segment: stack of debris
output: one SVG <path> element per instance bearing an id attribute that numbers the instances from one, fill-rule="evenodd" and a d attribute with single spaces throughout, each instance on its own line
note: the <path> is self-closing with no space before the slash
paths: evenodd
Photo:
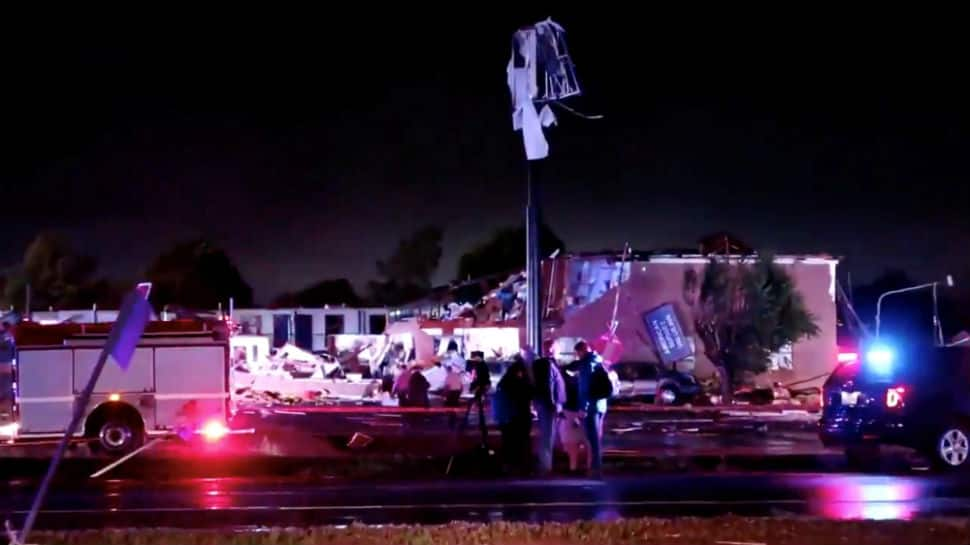
<path id="1" fill-rule="evenodd" d="M 326 354 L 315 354 L 290 344 L 286 344 L 264 360 L 253 362 L 235 362 L 232 372 L 234 399 L 237 404 L 247 405 L 316 403 L 321 402 L 378 400 L 380 387 L 379 381 L 362 378 L 359 373 L 344 373 L 340 362 Z"/>

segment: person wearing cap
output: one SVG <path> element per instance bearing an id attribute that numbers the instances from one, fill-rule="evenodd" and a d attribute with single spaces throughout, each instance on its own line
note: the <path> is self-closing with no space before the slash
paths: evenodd
<path id="1" fill-rule="evenodd" d="M 607 398 L 603 397 L 601 393 L 595 391 L 594 378 L 598 371 L 605 373 L 602 358 L 584 341 L 578 341 L 574 347 L 576 358 L 571 365 L 577 372 L 578 384 L 579 416 L 584 424 L 589 445 L 590 465 L 594 476 L 599 477 L 602 473 L 602 451 L 601 453 L 603 423 L 607 409 Z"/>

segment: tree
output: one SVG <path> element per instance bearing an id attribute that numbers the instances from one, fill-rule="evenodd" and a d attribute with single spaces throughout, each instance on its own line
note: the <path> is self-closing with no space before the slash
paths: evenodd
<path id="1" fill-rule="evenodd" d="M 524 226 L 503 228 L 497 231 L 487 240 L 461 256 L 458 267 L 458 282 L 497 274 L 517 272 L 525 269 L 526 231 Z M 551 229 L 546 223 L 540 225 L 540 238 L 539 242 L 540 256 L 547 256 L 557 249 L 564 250 L 564 243 Z"/>
<path id="2" fill-rule="evenodd" d="M 9 271 L 3 291 L 4 304 L 20 307 L 25 304 L 29 284 L 32 308 L 86 308 L 96 303 L 106 305 L 118 299 L 117 289 L 105 280 L 96 276 L 98 262 L 94 257 L 78 253 L 69 239 L 63 234 L 49 231 L 38 234 L 27 247 L 21 264 Z"/>
<path id="3" fill-rule="evenodd" d="M 379 280 L 370 282 L 368 288 L 371 300 L 376 304 L 392 306 L 408 302 L 424 296 L 431 290 L 432 277 L 438 266 L 442 253 L 443 230 L 435 226 L 428 226 L 419 230 L 407 238 L 401 240 L 393 254 L 386 260 L 378 261 L 376 265 Z"/>
<path id="4" fill-rule="evenodd" d="M 194 309 L 215 309 L 220 303 L 225 305 L 231 297 L 237 306 L 251 306 L 253 301 L 252 290 L 226 252 L 204 240 L 198 239 L 178 243 L 172 248 L 156 257 L 146 272 L 147 279 L 153 284 L 151 300 L 157 308 L 172 304 Z"/>
<path id="5" fill-rule="evenodd" d="M 770 355 L 787 345 L 818 334 L 815 318 L 807 311 L 803 299 L 789 274 L 774 262 L 772 256 L 762 256 L 753 264 L 730 264 L 715 258 L 710 261 L 704 272 L 694 310 L 695 328 L 704 345 L 705 354 L 718 369 L 724 399 L 730 399 L 733 388 L 748 373 L 758 374 L 767 370 Z"/>
<path id="6" fill-rule="evenodd" d="M 360 306 L 362 301 L 349 281 L 343 277 L 339 279 L 326 280 L 316 283 L 295 293 L 285 293 L 277 297 L 272 305 L 278 308 L 283 307 L 321 307 L 327 305 L 333 305 Z"/>

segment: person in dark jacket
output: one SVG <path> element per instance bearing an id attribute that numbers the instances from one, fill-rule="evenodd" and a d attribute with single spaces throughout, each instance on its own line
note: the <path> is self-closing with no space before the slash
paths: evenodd
<path id="1" fill-rule="evenodd" d="M 464 423 L 466 422 L 473 407 L 477 405 L 478 411 L 478 424 L 481 437 L 481 446 L 484 450 L 488 448 L 487 440 L 488 434 L 486 419 L 485 406 L 488 393 L 491 388 L 491 379 L 490 372 L 482 351 L 472 351 L 466 365 L 466 370 L 472 377 L 470 388 L 473 398 L 470 402 L 466 411 Z"/>
<path id="2" fill-rule="evenodd" d="M 502 437 L 502 449 L 504 461 L 508 470 L 518 473 L 527 473 L 531 465 L 531 439 L 530 435 L 532 420 L 531 404 L 533 389 L 528 377 L 528 372 L 524 360 L 518 355 L 497 385 L 497 391 L 493 401 Z"/>
<path id="3" fill-rule="evenodd" d="M 607 409 L 607 399 L 596 395 L 593 386 L 594 374 L 598 371 L 606 372 L 601 357 L 588 346 L 586 342 L 580 341 L 575 346 L 576 361 L 572 364 L 577 369 L 578 378 L 579 414 L 584 423 L 587 437 L 590 447 L 590 456 L 592 472 L 596 476 L 601 475 L 602 465 L 601 446 L 603 423 Z"/>
<path id="4" fill-rule="evenodd" d="M 555 444 L 557 425 L 557 419 L 561 416 L 566 397 L 565 384 L 557 364 L 549 358 L 537 358 L 533 364 L 534 390 L 535 394 L 534 405 L 538 418 L 539 434 L 539 464 L 540 472 L 544 474 L 551 473 L 553 466 L 553 451 Z"/>
<path id="5" fill-rule="evenodd" d="M 430 384 L 421 371 L 420 367 L 416 365 L 411 368 L 411 373 L 408 378 L 408 383 L 406 401 L 406 406 L 411 407 L 419 407 L 426 408 L 430 407 L 429 392 Z"/>

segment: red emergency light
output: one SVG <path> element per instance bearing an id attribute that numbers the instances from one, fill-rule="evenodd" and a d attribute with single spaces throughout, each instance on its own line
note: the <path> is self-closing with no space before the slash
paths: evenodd
<path id="1" fill-rule="evenodd" d="M 850 364 L 857 363 L 859 359 L 859 354 L 855 352 L 839 352 L 837 357 L 837 361 L 841 364 Z"/>
<path id="2" fill-rule="evenodd" d="M 215 442 L 220 440 L 228 434 L 230 430 L 219 420 L 212 420 L 207 422 L 200 431 L 201 435 L 209 442 Z"/>

